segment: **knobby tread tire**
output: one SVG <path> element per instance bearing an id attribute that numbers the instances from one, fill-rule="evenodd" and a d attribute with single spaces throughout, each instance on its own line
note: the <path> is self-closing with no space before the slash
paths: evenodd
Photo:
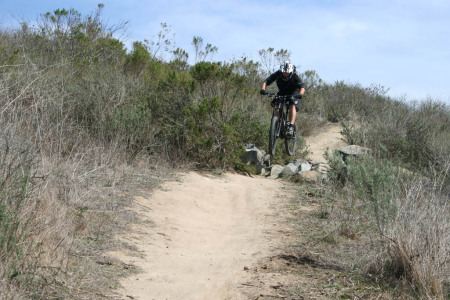
<path id="1" fill-rule="evenodd" d="M 280 121 L 278 117 L 274 115 L 273 114 L 271 121 L 269 136 L 269 152 L 271 156 L 275 155 L 276 146 L 277 142 L 277 135 L 279 131 Z"/>
<path id="2" fill-rule="evenodd" d="M 297 137 L 296 128 L 294 128 L 294 136 L 292 137 L 285 137 L 285 150 L 287 155 L 292 156 L 295 154 L 296 147 L 297 143 Z"/>

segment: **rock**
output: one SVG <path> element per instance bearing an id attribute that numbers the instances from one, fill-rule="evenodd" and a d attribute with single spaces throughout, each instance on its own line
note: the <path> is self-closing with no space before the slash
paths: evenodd
<path id="1" fill-rule="evenodd" d="M 298 167 L 293 164 L 294 163 L 290 163 L 284 167 L 281 174 L 286 176 L 290 176 L 296 174 L 298 170 Z"/>
<path id="2" fill-rule="evenodd" d="M 244 144 L 245 151 L 242 156 L 241 159 L 242 162 L 248 165 L 254 165 L 255 167 L 255 173 L 258 174 L 263 174 L 263 170 L 266 171 L 263 169 L 263 165 L 267 162 L 264 161 L 266 155 L 265 152 L 255 147 L 255 145 L 251 144 L 246 144 L 245 146 Z"/>
<path id="3" fill-rule="evenodd" d="M 282 172 L 284 168 L 284 166 L 278 165 L 272 165 L 271 170 L 270 168 L 270 173 L 269 178 L 278 178 L 279 176 Z"/>
<path id="4" fill-rule="evenodd" d="M 299 171 L 310 171 L 312 169 L 312 165 L 309 163 L 302 163 L 299 167 Z"/>
<path id="5" fill-rule="evenodd" d="M 296 159 L 292 162 L 295 166 L 299 167 L 303 164 L 309 164 L 309 162 L 307 160 L 303 159 Z"/>
<path id="6" fill-rule="evenodd" d="M 357 159 L 366 155 L 371 154 L 371 149 L 364 147 L 356 145 L 351 145 L 337 149 L 342 156 L 343 157 L 343 161 L 346 162 L 347 157 L 353 157 Z"/>
<path id="7" fill-rule="evenodd" d="M 265 168 L 264 168 L 262 163 L 261 162 L 257 162 L 255 165 L 255 174 L 260 175 L 264 175 L 265 173 Z"/>
<path id="8" fill-rule="evenodd" d="M 311 171 L 305 171 L 299 172 L 297 173 L 302 180 L 308 182 L 317 182 L 319 179 L 320 173 L 314 170 L 309 170 Z"/>
<path id="9" fill-rule="evenodd" d="M 242 156 L 241 160 L 242 160 L 243 163 L 248 164 L 252 163 L 263 162 L 264 155 L 263 155 L 262 151 L 256 148 L 252 149 L 247 149 Z"/>
<path id="10" fill-rule="evenodd" d="M 266 172 L 267 172 L 265 168 L 261 168 L 261 170 L 259 174 L 257 175 L 266 176 Z"/>
<path id="11" fill-rule="evenodd" d="M 291 163 L 294 164 L 297 168 L 298 166 L 298 171 L 307 171 L 311 170 L 312 166 L 312 164 L 306 160 L 304 159 L 296 159 Z"/>

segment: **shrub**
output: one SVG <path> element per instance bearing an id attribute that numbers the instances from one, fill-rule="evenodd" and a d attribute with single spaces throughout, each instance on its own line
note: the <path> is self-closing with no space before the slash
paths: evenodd
<path id="1" fill-rule="evenodd" d="M 240 161 L 240 157 L 243 151 L 243 144 L 249 141 L 256 144 L 263 144 L 268 142 L 262 138 L 266 136 L 267 128 L 257 120 L 248 117 L 245 112 L 236 112 L 229 117 L 225 118 L 226 121 L 221 121 L 222 103 L 218 98 L 205 98 L 197 105 L 193 105 L 185 110 L 186 130 L 186 143 L 187 155 L 201 166 L 214 167 L 232 167 Z"/>
<path id="2" fill-rule="evenodd" d="M 350 160 L 347 166 L 341 163 L 337 153 L 330 158 L 330 164 L 333 168 L 334 178 L 345 176 L 345 188 L 340 193 L 345 193 L 346 203 L 341 207 L 345 212 L 343 222 L 354 222 L 351 226 L 359 228 L 372 239 L 371 246 L 367 248 L 366 260 L 370 261 L 373 256 L 377 257 L 376 264 L 370 264 L 370 268 L 382 274 L 401 279 L 406 279 L 416 287 L 415 292 L 421 297 L 444 299 L 444 283 L 449 260 L 449 237 L 450 221 L 448 217 L 448 202 L 442 189 L 442 185 L 423 177 L 414 177 L 388 160 L 377 160 L 372 157 L 367 157 L 361 160 Z M 446 164 L 447 171 L 450 164 Z"/>
<path id="3" fill-rule="evenodd" d="M 359 122 L 357 126 L 344 122 L 344 134 L 348 143 L 362 145 L 372 149 L 378 156 L 400 162 L 404 165 L 416 171 L 425 172 L 433 172 L 432 169 L 441 170 L 450 152 L 450 143 L 448 137 L 450 133 L 448 126 L 450 122 L 450 113 L 447 107 L 441 104 L 425 103 L 418 106 L 408 105 L 400 102 L 392 101 L 387 103 L 386 107 L 382 110 L 375 111 L 363 121 Z"/>

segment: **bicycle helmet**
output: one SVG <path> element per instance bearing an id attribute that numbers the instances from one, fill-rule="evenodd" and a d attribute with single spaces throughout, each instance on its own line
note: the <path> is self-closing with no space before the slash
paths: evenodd
<path id="1" fill-rule="evenodd" d="M 282 79 L 286 81 L 290 79 L 292 76 L 295 68 L 293 64 L 288 60 L 284 62 L 280 65 L 280 72 L 283 73 L 289 73 L 289 75 L 287 76 L 282 75 Z"/>

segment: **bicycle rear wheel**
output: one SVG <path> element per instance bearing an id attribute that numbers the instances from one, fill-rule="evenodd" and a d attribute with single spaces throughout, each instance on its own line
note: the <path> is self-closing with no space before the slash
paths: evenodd
<path id="1" fill-rule="evenodd" d="M 269 136 L 269 151 L 270 155 L 275 155 L 276 145 L 279 131 L 280 123 L 280 119 L 275 115 L 273 115 L 271 121 Z"/>
<path id="2" fill-rule="evenodd" d="M 294 123 L 294 132 L 293 136 L 285 136 L 285 150 L 287 155 L 292 156 L 294 155 L 296 149 L 297 143 L 297 138 L 296 127 Z"/>

